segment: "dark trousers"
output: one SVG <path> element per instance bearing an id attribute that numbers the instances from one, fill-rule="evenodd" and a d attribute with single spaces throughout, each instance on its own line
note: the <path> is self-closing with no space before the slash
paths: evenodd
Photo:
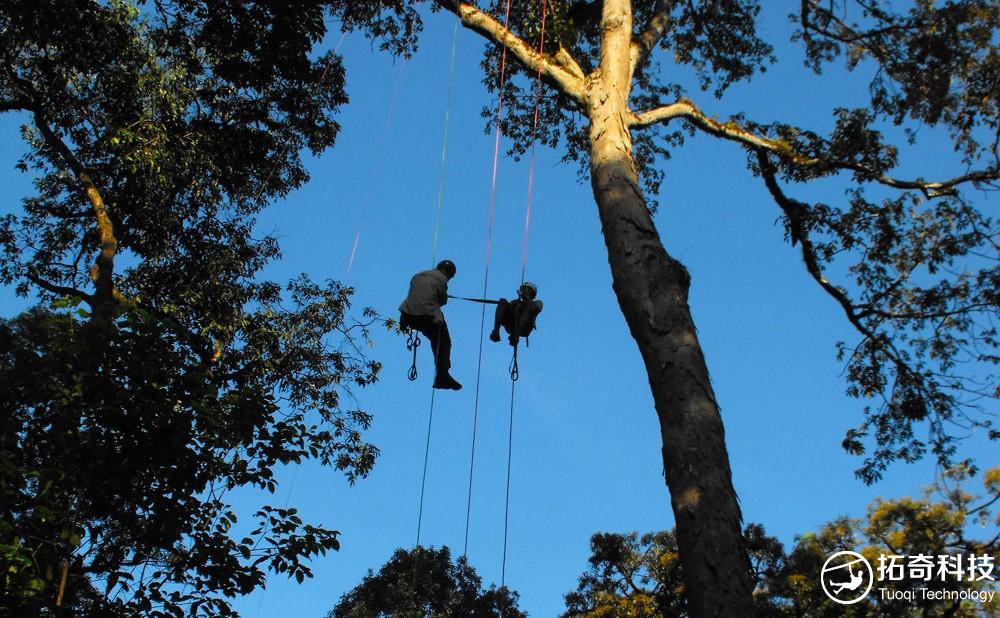
<path id="1" fill-rule="evenodd" d="M 502 298 L 498 300 L 495 316 L 494 331 L 502 325 L 509 335 L 527 336 L 534 328 L 534 323 L 538 312 L 533 302 L 525 303 L 519 300 L 509 301 Z"/>
<path id="2" fill-rule="evenodd" d="M 421 316 L 413 315 L 402 312 L 400 318 L 400 325 L 404 328 L 411 328 L 424 335 L 430 344 L 435 356 L 435 368 L 438 373 L 447 372 L 451 365 L 450 361 L 451 341 L 446 322 L 435 322 L 432 316 Z"/>

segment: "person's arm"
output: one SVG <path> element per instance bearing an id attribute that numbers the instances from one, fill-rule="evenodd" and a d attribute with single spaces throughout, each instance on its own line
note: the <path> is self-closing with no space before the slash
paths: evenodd
<path id="1" fill-rule="evenodd" d="M 446 279 L 443 284 L 438 288 L 437 293 L 438 301 L 440 306 L 447 304 L 448 300 L 448 285 Z"/>

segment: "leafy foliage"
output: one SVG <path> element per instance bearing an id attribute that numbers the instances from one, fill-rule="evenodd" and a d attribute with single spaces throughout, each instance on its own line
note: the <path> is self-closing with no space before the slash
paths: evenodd
<path id="1" fill-rule="evenodd" d="M 732 86 L 767 70 L 777 59 L 755 23 L 764 4 L 751 0 L 670 1 L 636 0 L 616 4 L 634 20 L 629 50 L 632 70 L 623 122 L 631 129 L 631 154 L 650 208 L 655 210 L 667 159 L 678 154 L 687 138 L 699 132 L 735 143 L 747 151 L 749 172 L 761 177 L 780 210 L 788 242 L 799 247 L 808 274 L 838 303 L 860 339 L 837 344 L 846 367 L 847 395 L 864 401 L 864 419 L 844 437 L 845 450 L 866 457 L 856 473 L 867 483 L 876 482 L 894 460 L 913 461 L 931 453 L 942 467 L 975 463 L 960 456 L 959 438 L 975 433 L 1000 438 L 994 422 L 1000 342 L 997 336 L 1000 228 L 983 206 L 1000 178 L 1000 154 L 997 150 L 1000 63 L 995 34 L 1000 27 L 1000 8 L 989 0 L 893 3 L 881 0 L 803 0 L 787 34 L 802 47 L 806 65 L 816 73 L 854 72 L 846 81 L 867 85 L 868 104 L 850 108 L 834 101 L 828 109 L 810 109 L 809 117 L 833 122 L 827 134 L 785 121 L 761 122 L 739 113 L 722 120 L 707 107 L 716 98 L 739 110 L 753 90 L 741 88 L 739 101 L 726 101 Z M 564 159 L 580 163 L 580 178 L 588 178 L 591 154 L 586 106 L 550 73 L 530 69 L 520 53 L 507 53 L 503 64 L 500 46 L 487 50 L 483 63 L 487 88 L 503 94 L 503 129 L 517 157 L 537 142 L 563 150 Z M 498 0 L 483 7 L 531 49 L 543 49 L 542 64 L 557 72 L 578 74 L 580 89 L 601 78 L 602 1 L 514 2 L 508 18 Z M 844 191 L 845 199 L 808 203 L 789 197 L 782 183 L 804 184 L 822 179 Z M 931 143 L 933 166 L 914 178 L 899 177 L 909 148 L 918 152 Z M 695 100 L 701 90 L 711 92 L 709 102 Z M 496 110 L 482 112 L 492 124 Z"/>
<path id="2" fill-rule="evenodd" d="M 301 280 L 292 284 L 295 306 L 284 310 L 270 304 L 241 316 L 247 326 L 232 332 L 241 349 L 209 365 L 147 312 L 137 309 L 121 314 L 110 331 L 99 331 L 70 314 L 38 308 L 0 325 L 8 346 L 0 361 L 0 380 L 9 388 L 2 400 L 2 485 L 5 490 L 0 541 L 8 550 L 2 561 L 9 576 L 3 601 L 9 608 L 50 604 L 61 562 L 71 560 L 76 571 L 97 578 L 114 598 L 109 607 L 127 614 L 190 604 L 194 616 L 202 605 L 212 614 L 227 614 L 226 603 L 215 597 L 245 594 L 264 583 L 264 568 L 301 579 L 311 574 L 305 559 L 339 547 L 338 532 L 303 523 L 293 508 L 261 507 L 255 527 L 235 536 L 237 519 L 225 493 L 242 485 L 275 492 L 274 468 L 314 457 L 345 472 L 352 479 L 368 474 L 378 450 L 360 436 L 372 419 L 367 412 L 343 408 L 340 399 L 344 381 L 373 382 L 379 366 L 347 349 L 330 347 L 330 333 L 345 332 L 348 290 L 336 287 L 318 288 Z"/>
<path id="3" fill-rule="evenodd" d="M 955 468 L 937 485 L 928 489 L 922 498 L 879 499 L 870 505 L 865 520 L 840 517 L 822 527 L 818 532 L 802 535 L 788 554 L 777 539 L 767 536 L 762 526 L 750 523 L 743 531 L 755 585 L 754 597 L 757 615 L 767 617 L 802 616 L 965 616 L 998 615 L 1000 607 L 996 602 L 935 600 L 916 593 L 913 600 L 870 594 L 865 601 L 849 606 L 834 603 L 822 590 L 819 577 L 824 563 L 834 553 L 847 550 L 859 552 L 876 566 L 880 555 L 897 556 L 968 554 L 998 558 L 1000 547 L 997 536 L 983 541 L 967 538 L 967 529 L 998 529 L 1000 519 L 989 509 L 1000 497 L 1000 469 L 995 468 L 983 474 L 984 497 L 966 493 L 961 484 L 970 477 L 966 468 Z M 567 617 L 592 618 L 603 616 L 688 616 L 683 597 L 683 582 L 676 540 L 671 531 L 645 535 L 601 533 L 592 536 L 590 566 L 580 578 L 577 590 L 566 595 Z M 894 590 L 984 590 L 991 581 L 953 581 L 904 579 L 893 583 Z"/>
<path id="4" fill-rule="evenodd" d="M 760 7 L 752 0 L 714 0 L 699 2 L 671 2 L 667 29 L 657 47 L 669 54 L 674 63 L 685 70 L 681 73 L 670 70 L 654 56 L 636 70 L 630 96 L 636 109 L 654 108 L 684 97 L 686 83 L 692 79 L 703 89 L 711 88 L 719 97 L 732 85 L 764 70 L 771 59 L 772 47 L 757 35 L 755 22 Z M 533 141 L 564 150 L 564 160 L 579 163 L 581 178 L 588 178 L 590 161 L 586 133 L 587 118 L 571 99 L 556 89 L 534 90 L 535 73 L 509 57 L 503 82 L 504 134 L 513 140 L 509 153 L 516 157 L 525 153 Z M 577 61 L 586 74 L 594 70 L 600 62 L 600 1 L 546 1 L 545 51 L 553 56 L 561 48 Z M 649 203 L 655 208 L 664 174 L 659 164 L 683 143 L 688 131 L 658 125 L 633 134 L 640 175 Z M 536 50 L 542 38 L 541 20 L 543 1 L 511 3 L 508 27 Z M 492 92 L 500 92 L 501 50 L 491 47 L 483 60 L 485 86 Z M 652 19 L 663 3 L 656 0 L 639 0 L 631 2 L 637 27 Z M 492 0 L 485 9 L 499 17 L 504 15 L 506 3 L 502 0 Z M 483 115 L 491 124 L 495 121 L 496 109 L 483 109 Z M 536 102 L 539 121 L 535 127 Z"/>
<path id="5" fill-rule="evenodd" d="M 483 589 L 481 580 L 464 556 L 452 563 L 450 551 L 446 546 L 438 550 L 418 546 L 411 551 L 399 549 L 377 574 L 370 572 L 359 585 L 344 595 L 333 610 L 328 614 L 328 618 L 374 618 L 379 617 L 410 618 L 448 618 L 457 617 L 490 618 L 523 618 L 528 615 L 517 608 L 517 594 L 505 587 Z"/>
<path id="6" fill-rule="evenodd" d="M 566 618 L 592 618 L 622 616 L 632 616 L 639 618 L 688 615 L 677 538 L 672 530 L 640 535 L 634 532 L 626 534 L 608 533 L 595 533 L 591 539 L 590 568 L 580 577 L 577 590 L 565 596 L 567 610 L 562 616 Z M 743 534 L 757 585 L 761 586 L 766 578 L 774 575 L 780 570 L 784 559 L 783 547 L 777 539 L 767 536 L 762 526 L 751 524 L 744 529 Z"/>
<path id="7" fill-rule="evenodd" d="M 408 51 L 419 22 L 397 6 L 345 2 L 13 0 L 0 7 L 0 111 L 20 112 L 27 151 L 18 167 L 35 177 L 36 193 L 24 199 L 21 211 L 0 218 L 0 283 L 38 297 L 37 307 L 0 323 L 0 570 L 4 575 L 0 607 L 15 616 L 58 611 L 57 605 L 90 615 L 231 615 L 227 599 L 263 586 L 266 569 L 301 580 L 310 575 L 307 559 L 339 547 L 337 531 L 305 522 L 294 508 L 262 505 L 252 522 L 239 522 L 227 494 L 240 487 L 276 492 L 276 468 L 311 458 L 342 471 L 351 482 L 368 474 L 379 451 L 362 437 L 373 417 L 353 404 L 350 391 L 373 383 L 381 366 L 361 352 L 375 313 L 351 317 L 351 288 L 299 278 L 285 286 L 258 278 L 263 268 L 280 255 L 276 238 L 254 235 L 256 213 L 308 180 L 300 151 L 320 152 L 333 144 L 339 128 L 333 113 L 346 102 L 340 58 L 333 53 L 315 56 L 312 50 L 327 32 L 326 16 L 338 17 L 343 30 L 363 30 L 393 52 Z"/>

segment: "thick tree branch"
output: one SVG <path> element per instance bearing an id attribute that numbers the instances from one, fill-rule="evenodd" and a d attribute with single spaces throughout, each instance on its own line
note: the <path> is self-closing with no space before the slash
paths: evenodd
<path id="1" fill-rule="evenodd" d="M 115 289 L 113 281 L 114 260 L 117 252 L 118 241 L 115 236 L 113 226 L 101 193 L 82 164 L 67 146 L 50 127 L 43 112 L 35 106 L 32 111 L 35 122 L 47 145 L 55 151 L 72 171 L 82 186 L 95 215 L 100 242 L 100 252 L 91 272 L 91 278 L 97 289 L 97 296 L 107 302 L 117 300 L 119 295 Z"/>
<path id="2" fill-rule="evenodd" d="M 109 305 L 118 300 L 120 295 L 115 288 L 113 279 L 114 263 L 118 245 L 113 226 L 101 193 L 84 166 L 65 143 L 50 126 L 42 104 L 39 100 L 31 84 L 7 67 L 8 77 L 22 89 L 21 96 L 26 97 L 24 109 L 32 113 L 35 125 L 46 143 L 73 173 L 81 185 L 93 210 L 100 240 L 100 252 L 91 271 L 91 278 L 96 288 L 96 298 Z"/>
<path id="3" fill-rule="evenodd" d="M 38 106 L 34 105 L 28 108 L 32 113 L 35 124 L 39 130 L 46 144 L 53 149 L 78 179 L 81 174 L 85 174 L 85 168 L 76 157 L 62 139 L 58 137 L 49 125 L 48 120 L 43 111 Z"/>
<path id="4" fill-rule="evenodd" d="M 565 68 L 578 79 L 583 80 L 586 78 L 586 74 L 584 70 L 568 51 L 564 48 L 561 44 L 554 57 L 555 61 Z"/>
<path id="5" fill-rule="evenodd" d="M 0 113 L 5 112 L 26 110 L 28 106 L 28 102 L 18 99 L 14 99 L 10 100 L 0 100 Z"/>
<path id="6" fill-rule="evenodd" d="M 804 157 L 793 152 L 786 142 L 770 139 L 747 130 L 733 122 L 721 122 L 706 115 L 688 99 L 681 99 L 674 103 L 634 114 L 630 123 L 630 128 L 640 128 L 659 123 L 667 123 L 674 119 L 681 118 L 690 122 L 698 128 L 712 135 L 740 143 L 755 149 L 763 149 L 790 159 L 797 165 L 806 166 L 815 166 L 824 163 L 819 159 Z"/>
<path id="7" fill-rule="evenodd" d="M 627 98 L 632 86 L 631 51 L 633 24 L 633 14 L 630 0 L 603 0 L 601 19 L 600 66 L 608 92 L 620 93 Z"/>
<path id="8" fill-rule="evenodd" d="M 537 71 L 565 94 L 579 103 L 581 108 L 585 108 L 585 89 L 582 69 L 562 48 L 555 59 L 540 53 L 487 13 L 472 4 L 450 0 L 439 0 L 438 4 L 455 14 L 466 27 L 498 45 L 506 47 L 524 65 L 530 69 Z"/>
<path id="9" fill-rule="evenodd" d="M 53 294 L 61 296 L 69 296 L 81 299 L 89 304 L 93 305 L 94 301 L 94 297 L 82 291 L 70 287 L 53 284 L 42 279 L 33 274 L 27 274 L 26 278 L 39 287 Z"/>
<path id="10" fill-rule="evenodd" d="M 633 74 L 648 58 L 654 48 L 666 33 L 669 27 L 669 16 L 677 0 L 660 0 L 655 12 L 641 33 L 632 41 L 630 53 L 631 73 Z"/>
<path id="11" fill-rule="evenodd" d="M 681 118 L 690 122 L 696 127 L 712 135 L 742 144 L 757 150 L 765 150 L 773 153 L 797 166 L 806 168 L 837 169 L 854 172 L 867 176 L 873 181 L 896 189 L 921 191 L 930 198 L 956 194 L 956 186 L 968 183 L 987 183 L 1000 180 L 1000 169 L 994 168 L 972 172 L 942 181 L 905 180 L 878 173 L 853 162 L 840 162 L 805 156 L 795 152 L 787 141 L 771 139 L 748 130 L 733 121 L 721 122 L 708 116 L 689 100 L 681 99 L 674 103 L 638 113 L 633 113 L 630 128 L 640 128 L 659 123 L 668 123 L 674 119 Z"/>

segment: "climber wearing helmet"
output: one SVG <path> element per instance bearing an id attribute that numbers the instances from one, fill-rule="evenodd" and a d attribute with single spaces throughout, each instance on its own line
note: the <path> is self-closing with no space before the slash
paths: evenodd
<path id="1" fill-rule="evenodd" d="M 412 277 L 408 294 L 400 306 L 400 325 L 404 330 L 412 328 L 427 337 L 435 353 L 435 363 L 436 373 L 432 388 L 458 390 L 463 386 L 449 374 L 450 365 L 451 341 L 444 315 L 441 307 L 448 302 L 448 281 L 456 275 L 456 266 L 451 260 L 443 260 L 433 269 L 420 272 Z"/>
<path id="2" fill-rule="evenodd" d="M 493 329 L 490 335 L 490 341 L 500 342 L 500 327 L 502 326 L 508 334 L 508 341 L 512 346 L 516 346 L 521 336 L 527 337 L 535 328 L 535 321 L 537 316 L 543 308 L 543 302 L 537 299 L 537 286 L 530 282 L 523 282 L 517 291 L 517 299 L 510 301 L 502 298 L 498 300 Z"/>

